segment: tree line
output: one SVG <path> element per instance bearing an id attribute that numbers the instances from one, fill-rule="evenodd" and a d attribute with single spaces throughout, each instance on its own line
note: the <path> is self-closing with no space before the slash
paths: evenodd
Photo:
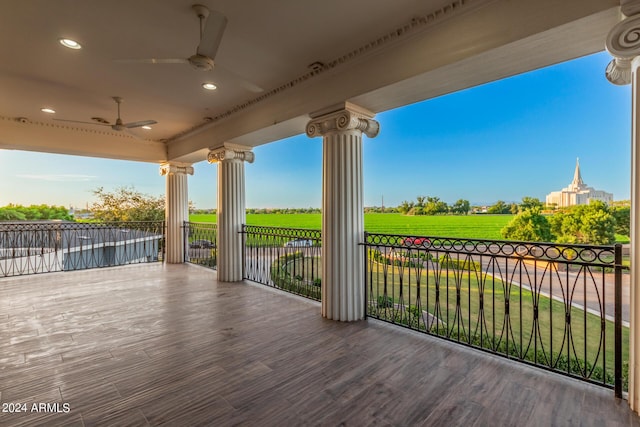
<path id="1" fill-rule="evenodd" d="M 131 187 L 122 187 L 110 192 L 100 187 L 93 191 L 97 199 L 89 208 L 94 221 L 105 222 L 134 221 L 159 221 L 164 220 L 165 212 L 165 202 L 164 197 L 144 194 Z M 62 220 L 71 221 L 75 220 L 69 209 L 61 206 L 37 205 L 25 206 L 10 204 L 4 207 L 0 207 L 0 221 Z"/>
<path id="2" fill-rule="evenodd" d="M 73 216 L 70 214 L 68 209 L 62 206 L 36 205 L 25 206 L 12 204 L 0 208 L 0 221 L 22 221 L 45 220 L 73 220 Z"/>
<path id="3" fill-rule="evenodd" d="M 569 208 L 556 210 L 551 214 L 543 211 L 545 207 L 539 199 L 530 197 L 523 197 L 521 203 L 506 203 L 500 200 L 487 209 L 487 213 L 498 214 L 515 214 L 514 218 L 500 231 L 503 237 L 509 240 L 569 243 L 610 244 L 615 242 L 616 234 L 630 236 L 630 207 L 628 203 L 617 203 L 611 206 L 599 201 L 595 201 L 588 205 L 580 205 Z M 100 187 L 93 191 L 97 199 L 89 209 L 95 221 L 109 222 L 126 221 L 164 221 L 165 211 L 165 197 L 145 195 L 131 187 L 122 187 L 110 192 Z M 470 205 L 467 200 L 461 199 L 450 205 L 436 197 L 418 196 L 415 202 L 403 202 L 396 208 L 367 208 L 369 212 L 387 212 L 394 211 L 409 215 L 440 215 L 444 214 L 465 215 L 470 212 Z M 35 205 L 24 206 L 11 204 L 0 208 L 0 221 L 57 220 L 74 220 L 68 209 L 61 206 Z M 320 208 L 297 209 L 285 208 L 283 209 L 247 209 L 247 213 L 266 214 L 321 213 Z M 206 213 L 215 213 L 215 210 L 206 210 Z M 190 201 L 190 212 L 194 210 Z"/>
<path id="4" fill-rule="evenodd" d="M 434 215 L 449 214 L 466 215 L 470 210 L 470 204 L 468 200 L 460 199 L 450 206 L 438 197 L 426 196 L 418 196 L 415 202 L 404 201 L 397 207 L 397 211 L 406 215 Z"/>
<path id="5" fill-rule="evenodd" d="M 500 231 L 503 237 L 510 240 L 586 244 L 613 244 L 616 240 L 616 234 L 630 236 L 630 203 L 617 203 L 610 206 L 600 201 L 593 201 L 588 205 L 579 205 L 561 209 L 545 206 L 538 198 L 525 196 L 520 203 L 508 203 L 500 200 L 486 209 L 487 214 L 508 214 L 517 215 Z M 471 208 L 467 200 L 461 199 L 449 206 L 437 197 L 419 196 L 415 202 L 404 201 L 397 207 L 397 211 L 406 215 L 423 215 L 468 214 Z"/>
<path id="6" fill-rule="evenodd" d="M 418 196 L 415 202 L 411 201 L 404 201 L 396 208 L 384 208 L 387 212 L 395 211 L 407 215 L 445 215 L 443 214 L 466 215 L 471 211 L 471 206 L 468 200 L 462 199 L 457 200 L 454 204 L 450 205 L 436 197 L 426 196 Z M 486 211 L 487 214 L 517 214 L 521 211 L 535 207 L 543 207 L 542 203 L 539 199 L 527 196 L 522 198 L 521 203 L 508 203 L 499 199 L 495 204 L 488 207 Z"/>
<path id="7" fill-rule="evenodd" d="M 578 205 L 556 211 L 551 215 L 542 213 L 542 204 L 522 209 L 501 231 L 502 236 L 507 239 L 524 241 L 603 245 L 615 243 L 617 234 L 630 236 L 630 206 L 616 206 L 610 207 L 602 201 L 593 201 L 587 205 Z"/>

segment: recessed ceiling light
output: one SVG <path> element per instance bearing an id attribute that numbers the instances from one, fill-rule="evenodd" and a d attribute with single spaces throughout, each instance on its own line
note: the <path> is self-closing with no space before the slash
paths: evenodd
<path id="1" fill-rule="evenodd" d="M 76 41 L 71 39 L 64 38 L 60 38 L 62 39 L 59 39 L 60 44 L 61 44 L 66 47 L 72 49 L 81 49 L 82 46 Z"/>
<path id="2" fill-rule="evenodd" d="M 204 89 L 209 90 L 213 90 L 217 89 L 217 86 L 215 84 L 211 83 L 203 83 L 202 86 Z"/>
<path id="3" fill-rule="evenodd" d="M 142 129 L 148 130 L 152 129 L 151 126 L 145 125 L 146 126 L 142 126 Z"/>
<path id="4" fill-rule="evenodd" d="M 48 114 L 55 114 L 55 110 L 54 110 L 50 108 L 41 108 L 41 111 Z"/>

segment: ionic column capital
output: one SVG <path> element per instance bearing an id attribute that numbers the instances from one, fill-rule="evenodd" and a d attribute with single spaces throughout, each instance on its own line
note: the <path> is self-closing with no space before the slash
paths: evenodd
<path id="1" fill-rule="evenodd" d="M 632 64 L 633 59 L 640 56 L 640 14 L 638 14 L 624 19 L 615 25 L 611 30 L 607 36 L 605 45 L 606 49 L 614 58 L 608 65 L 605 72 L 607 79 L 612 83 L 618 85 L 631 84 Z"/>
<path id="2" fill-rule="evenodd" d="M 194 168 L 191 166 L 185 166 L 177 165 L 169 163 L 161 164 L 159 171 L 161 176 L 164 176 L 177 174 L 192 175 L 194 174 Z"/>
<path id="3" fill-rule="evenodd" d="M 631 16 L 640 13 L 640 0 L 620 0 L 621 12 L 626 16 Z"/>
<path id="4" fill-rule="evenodd" d="M 350 103 L 347 102 L 310 114 L 312 120 L 306 125 L 306 134 L 310 137 L 323 136 L 329 133 L 356 130 L 360 131 L 370 138 L 377 136 L 379 129 L 379 123 L 373 119 L 374 113 Z"/>
<path id="5" fill-rule="evenodd" d="M 250 147 L 226 143 L 223 147 L 210 150 L 207 157 L 207 161 L 210 163 L 215 163 L 225 161 L 231 161 L 235 160 L 242 161 L 246 161 L 249 163 L 254 163 L 255 156 Z"/>
<path id="6" fill-rule="evenodd" d="M 631 68 L 631 60 L 617 58 L 613 58 L 608 64 L 605 71 L 605 75 L 608 81 L 613 84 L 618 85 L 627 85 L 631 83 L 631 77 L 632 73 Z"/>

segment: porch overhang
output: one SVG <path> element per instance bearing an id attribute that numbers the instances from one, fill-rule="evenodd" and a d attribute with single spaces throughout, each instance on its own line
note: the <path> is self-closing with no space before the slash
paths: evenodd
<path id="1" fill-rule="evenodd" d="M 184 0 L 175 0 L 161 4 L 145 2 L 127 5 L 127 16 L 115 15 L 110 4 L 87 9 L 43 1 L 27 6 L 15 0 L 8 3 L 0 23 L 0 35 L 19 42 L 4 47 L 0 53 L 7 59 L 0 68 L 0 86 L 4 89 L 0 106 L 0 148 L 48 152 L 153 162 L 193 163 L 205 160 L 209 150 L 230 142 L 253 147 L 303 132 L 309 113 L 346 100 L 376 113 L 603 50 L 606 33 L 619 19 L 619 2 L 615 0 L 544 0 L 533 2 L 525 0 L 445 0 L 426 2 L 407 0 L 403 7 L 383 1 L 309 4 L 297 9 L 291 4 L 269 5 L 273 28 L 280 29 L 267 46 L 249 46 L 265 35 L 260 32 L 261 6 L 240 8 L 231 4 L 216 5 L 231 20 L 219 56 L 221 65 L 260 83 L 261 94 L 243 90 L 232 77 L 198 72 L 179 65 L 155 66 L 117 63 L 112 60 L 124 57 L 141 58 L 166 49 L 159 45 L 167 38 L 165 27 L 188 26 L 193 18 Z M 114 110 L 109 96 L 124 95 L 123 114 L 134 119 L 153 118 L 159 122 L 150 133 L 136 134 L 139 139 L 106 128 L 67 122 L 57 122 L 37 111 L 43 104 L 55 102 L 61 118 L 88 121 L 91 116 L 111 118 Z M 75 52 L 72 58 L 52 47 L 49 39 L 56 34 L 74 34 L 87 41 L 86 52 Z M 205 78 L 219 81 L 219 93 L 203 95 L 192 88 Z M 193 42 L 189 36 L 177 41 L 165 41 L 175 51 L 189 51 Z M 38 18 L 29 21 L 28 14 L 46 14 L 49 24 L 38 26 Z M 118 31 L 103 29 L 108 19 L 119 19 Z M 35 57 L 47 61 L 47 67 L 30 66 Z M 288 32 L 300 32 L 300 40 L 290 40 Z M 347 17 L 338 17 L 328 11 L 343 10 Z M 143 20 L 153 9 L 155 22 Z M 304 68 L 314 60 L 321 62 L 313 69 Z M 44 70 L 52 68 L 58 71 L 53 78 Z M 80 24 L 68 21 L 67 14 L 75 17 Z M 126 34 L 132 42 L 116 41 Z M 285 47 L 298 55 L 281 53 Z M 269 55 L 280 59 L 276 65 Z M 370 13 L 357 13 L 359 8 Z"/>

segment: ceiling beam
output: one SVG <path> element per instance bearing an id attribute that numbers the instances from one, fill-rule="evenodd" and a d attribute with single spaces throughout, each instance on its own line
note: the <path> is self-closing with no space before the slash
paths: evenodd
<path id="1" fill-rule="evenodd" d="M 167 160 L 166 145 L 160 142 L 140 140 L 121 132 L 92 130 L 48 123 L 32 122 L 25 119 L 0 117 L 0 149 L 10 149 L 82 156 L 161 163 Z"/>

